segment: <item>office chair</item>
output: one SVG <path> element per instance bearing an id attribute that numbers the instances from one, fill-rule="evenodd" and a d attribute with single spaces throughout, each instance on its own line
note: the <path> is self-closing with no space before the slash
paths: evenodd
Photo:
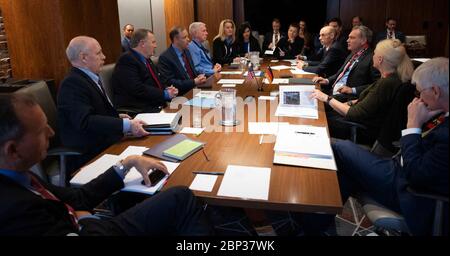
<path id="1" fill-rule="evenodd" d="M 31 84 L 16 92 L 17 93 L 26 93 L 32 95 L 45 113 L 47 117 L 49 126 L 55 131 L 55 136 L 51 139 L 50 143 L 50 147 L 47 154 L 48 157 L 55 157 L 55 156 L 59 158 L 59 186 L 66 186 L 66 157 L 69 156 L 80 155 L 81 153 L 77 151 L 63 146 L 59 139 L 57 125 L 57 111 L 55 103 L 52 98 L 51 94 L 45 81 L 38 81 L 38 82 Z M 38 172 L 37 174 L 47 180 L 50 170 L 44 171 L 44 168 L 42 166 L 42 162 L 33 168 L 33 169 Z M 52 166 L 49 163 L 48 166 Z"/>

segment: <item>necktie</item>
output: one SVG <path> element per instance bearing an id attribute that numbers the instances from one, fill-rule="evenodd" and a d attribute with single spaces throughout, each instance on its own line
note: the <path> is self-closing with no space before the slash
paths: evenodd
<path id="1" fill-rule="evenodd" d="M 101 91 L 103 95 L 111 105 L 112 107 L 113 105 L 111 101 L 107 95 L 102 83 L 101 79 L 99 77 L 98 82 L 98 84 Z"/>
<path id="2" fill-rule="evenodd" d="M 279 39 L 279 34 L 277 34 L 279 33 L 275 34 L 275 43 L 274 41 L 275 45 L 273 47 L 275 50 L 277 43 L 278 45 Z"/>
<path id="3" fill-rule="evenodd" d="M 61 202 L 58 198 L 45 188 L 38 180 L 35 176 L 31 175 L 31 187 L 44 199 L 56 201 Z M 71 219 L 72 223 L 77 230 L 79 230 L 79 227 L 75 211 L 71 206 L 65 203 L 64 204 L 65 206 Z"/>
<path id="4" fill-rule="evenodd" d="M 389 31 L 388 35 L 388 39 L 392 39 L 393 37 L 392 31 Z"/>
<path id="5" fill-rule="evenodd" d="M 434 118 L 431 119 L 431 120 L 424 124 L 422 131 L 422 137 L 424 137 L 430 133 L 430 132 L 445 120 L 445 114 L 440 114 L 438 117 Z"/>
<path id="6" fill-rule="evenodd" d="M 351 61 L 348 61 L 343 70 L 339 75 L 337 79 L 335 81 L 332 87 L 334 88 L 335 86 L 344 75 L 347 71 L 347 69 L 351 67 L 354 62 L 364 53 L 367 48 L 365 48 L 359 51 L 355 54 L 354 54 L 350 60 Z"/>
<path id="7" fill-rule="evenodd" d="M 182 54 L 182 58 L 184 62 L 184 65 L 188 74 L 191 79 L 195 79 L 195 76 L 189 61 L 186 54 L 185 53 L 184 51 Z"/>
<path id="8" fill-rule="evenodd" d="M 150 64 L 150 61 L 148 60 L 146 60 L 146 65 L 153 79 L 156 83 L 159 89 L 162 90 L 163 88 L 159 81 L 159 80 L 152 68 Z"/>

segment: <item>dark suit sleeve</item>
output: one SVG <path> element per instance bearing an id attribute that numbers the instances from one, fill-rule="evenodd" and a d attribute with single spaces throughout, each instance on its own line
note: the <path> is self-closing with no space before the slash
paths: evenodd
<path id="1" fill-rule="evenodd" d="M 127 87 L 125 88 L 121 88 L 122 90 L 126 90 L 128 94 L 132 96 L 132 97 L 144 99 L 152 102 L 158 102 L 164 99 L 164 92 L 152 84 L 154 83 L 152 79 L 147 79 L 150 81 L 146 81 L 153 85 L 146 84 L 143 82 L 139 74 L 139 67 L 137 62 L 132 60 L 132 57 L 128 56 L 125 58 L 120 60 L 117 64 L 114 71 L 113 78 L 117 80 L 117 84 L 120 84 L 121 87 Z"/>
<path id="2" fill-rule="evenodd" d="M 332 66 L 341 61 L 341 55 L 340 51 L 336 48 L 332 47 L 326 55 L 324 59 L 321 61 L 319 65 L 315 66 L 309 66 L 304 68 L 305 71 L 315 73 L 321 76 L 327 73 L 327 69 L 328 70 L 333 67 Z"/>
<path id="3" fill-rule="evenodd" d="M 448 137 L 448 126 L 436 131 L 433 135 L 435 138 L 431 149 L 425 150 L 423 143 L 424 142 L 420 134 L 412 134 L 402 137 L 400 141 L 403 160 L 403 168 L 401 170 L 412 187 L 427 188 L 435 191 L 443 187 L 440 192 L 448 195 L 448 154 L 449 150 Z M 440 186 L 445 179 L 447 186 Z"/>
<path id="4" fill-rule="evenodd" d="M 101 136 L 109 135 L 114 136 L 123 132 L 123 120 L 118 117 L 114 117 L 103 115 L 92 114 L 96 112 L 92 105 L 92 98 L 90 94 L 92 93 L 87 86 L 80 86 L 81 83 L 87 83 L 77 78 L 71 77 L 63 81 L 58 98 L 58 109 L 66 116 L 66 120 L 69 120 L 71 126 L 76 127 L 77 130 L 82 131 L 88 134 L 97 134 Z M 100 100 L 103 100 L 99 97 Z"/>
<path id="5" fill-rule="evenodd" d="M 272 41 L 272 35 L 273 37 L 272 33 L 267 33 L 264 38 L 263 45 L 263 46 L 262 52 L 264 53 L 267 49 L 268 51 L 268 47 Z"/>
<path id="6" fill-rule="evenodd" d="M 190 90 L 195 87 L 195 83 L 193 79 L 182 79 L 178 78 L 183 75 L 181 74 L 177 75 L 179 72 L 175 65 L 175 61 L 180 61 L 177 59 L 171 59 L 166 55 L 161 55 L 159 59 L 158 66 L 164 84 L 171 85 L 175 86 L 179 91 L 179 95 L 183 95 Z"/>
<path id="7" fill-rule="evenodd" d="M 93 180 L 79 188 L 66 188 L 52 185 L 48 183 L 48 190 L 52 191 L 58 198 L 72 206 L 76 210 L 81 210 L 90 211 L 117 190 L 121 189 L 124 185 L 123 181 L 115 171 L 113 168 L 111 168 Z"/>

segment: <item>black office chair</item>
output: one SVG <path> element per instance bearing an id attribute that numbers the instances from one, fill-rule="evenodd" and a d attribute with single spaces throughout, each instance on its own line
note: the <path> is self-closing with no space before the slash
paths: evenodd
<path id="1" fill-rule="evenodd" d="M 66 157 L 69 156 L 80 155 L 81 153 L 77 151 L 63 146 L 59 139 L 57 125 L 57 111 L 55 103 L 53 100 L 47 85 L 45 81 L 38 81 L 38 82 L 31 84 L 16 92 L 17 93 L 26 93 L 32 95 L 43 110 L 47 117 L 49 126 L 55 131 L 55 136 L 51 139 L 50 143 L 50 147 L 47 154 L 48 158 L 55 157 L 59 157 L 59 166 L 57 167 L 59 170 L 59 186 L 66 186 Z M 44 164 L 49 168 L 44 168 L 42 162 L 33 168 L 37 173 L 41 177 L 48 180 L 48 175 L 50 167 L 55 165 L 48 163 Z"/>

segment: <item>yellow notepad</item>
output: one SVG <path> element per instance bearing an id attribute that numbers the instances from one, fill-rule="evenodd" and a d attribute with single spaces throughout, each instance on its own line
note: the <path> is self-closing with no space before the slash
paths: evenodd
<path id="1" fill-rule="evenodd" d="M 183 160 L 185 159 L 203 147 L 204 144 L 200 142 L 194 141 L 189 139 L 185 139 L 177 144 L 164 151 L 163 150 L 163 155 L 174 158 L 178 160 Z"/>

